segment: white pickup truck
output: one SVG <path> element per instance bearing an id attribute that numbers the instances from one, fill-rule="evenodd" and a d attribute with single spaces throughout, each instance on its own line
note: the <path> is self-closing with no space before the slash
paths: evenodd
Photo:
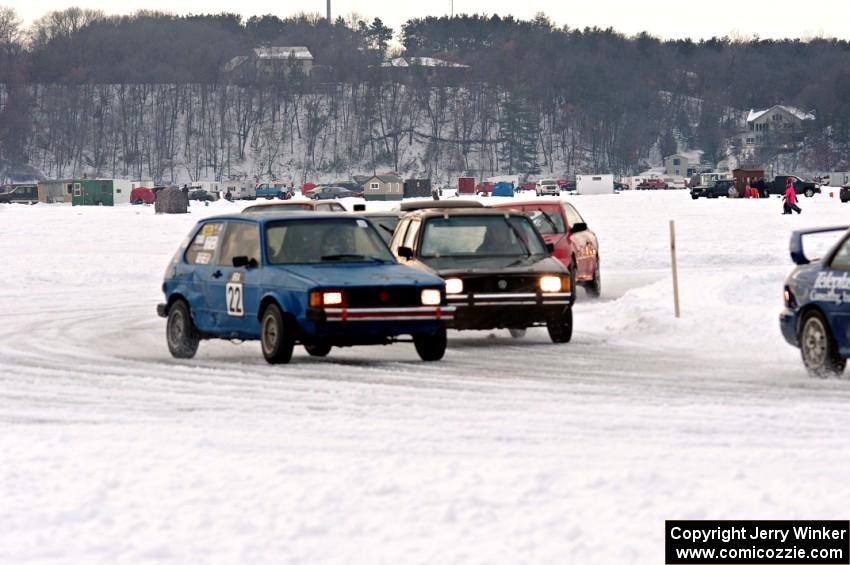
<path id="1" fill-rule="evenodd" d="M 555 179 L 542 179 L 537 181 L 535 191 L 538 196 L 553 195 L 560 195 L 560 187 Z"/>

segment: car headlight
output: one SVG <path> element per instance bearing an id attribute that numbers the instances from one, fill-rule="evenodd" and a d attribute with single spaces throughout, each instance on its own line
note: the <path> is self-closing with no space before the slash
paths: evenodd
<path id="1" fill-rule="evenodd" d="M 435 306 L 441 304 L 441 294 L 439 290 L 435 289 L 423 289 L 421 292 L 421 304 L 428 306 Z"/>
<path id="2" fill-rule="evenodd" d="M 333 291 L 311 291 L 309 298 L 309 303 L 311 307 L 332 306 L 339 306 L 344 304 L 344 293 L 340 290 Z"/>
<path id="3" fill-rule="evenodd" d="M 562 287 L 562 282 L 560 277 L 556 276 L 544 276 L 540 278 L 540 289 L 544 292 L 559 292 Z"/>
<path id="4" fill-rule="evenodd" d="M 460 294 L 463 290 L 463 283 L 462 279 L 456 278 L 451 278 L 445 280 L 447 294 Z"/>

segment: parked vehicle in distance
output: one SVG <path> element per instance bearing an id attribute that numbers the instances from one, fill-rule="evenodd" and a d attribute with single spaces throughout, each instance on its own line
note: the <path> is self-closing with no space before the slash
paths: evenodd
<path id="1" fill-rule="evenodd" d="M 840 188 L 839 195 L 840 201 L 843 203 L 850 201 L 850 186 L 845 186 Z"/>
<path id="2" fill-rule="evenodd" d="M 691 189 L 691 196 L 693 199 L 697 199 L 701 197 L 709 198 L 728 197 L 728 192 L 730 187 L 734 187 L 737 182 L 733 179 L 728 179 L 724 180 L 717 180 L 709 186 L 697 186 Z"/>
<path id="3" fill-rule="evenodd" d="M 637 185 L 636 190 L 665 190 L 669 188 L 668 184 L 661 179 L 644 179 Z"/>
<path id="4" fill-rule="evenodd" d="M 787 178 L 791 177 L 794 188 L 797 195 L 803 194 L 807 197 L 812 197 L 817 193 L 821 193 L 821 187 L 813 182 L 804 180 L 798 176 L 792 175 L 776 175 L 772 183 L 767 183 L 767 188 L 768 194 L 762 194 L 762 196 L 768 196 L 772 194 L 784 195 L 787 184 Z"/>
<path id="5" fill-rule="evenodd" d="M 287 187 L 285 183 L 258 183 L 255 190 L 257 198 L 262 198 L 271 199 L 275 198 L 284 199 L 291 199 L 294 193 L 294 188 L 290 187 Z"/>
<path id="6" fill-rule="evenodd" d="M 497 204 L 491 208 L 506 208 L 521 211 L 528 215 L 546 243 L 553 246 L 552 255 L 569 268 L 573 288 L 578 284 L 584 287 L 588 295 L 595 298 L 601 296 L 601 275 L 598 239 L 572 204 L 561 200 L 535 200 L 522 202 Z"/>
<path id="7" fill-rule="evenodd" d="M 445 279 L 448 303 L 456 307 L 454 318 L 449 327 L 460 330 L 506 328 L 515 337 L 521 337 L 529 326 L 547 325 L 551 341 L 564 344 L 571 339 L 573 327 L 573 286 L 569 271 L 562 263 L 550 255 L 550 249 L 525 213 L 513 210 L 486 208 L 445 208 L 441 209 L 424 209 L 408 213 L 401 219 L 389 247 L 402 263 L 436 274 Z"/>
<path id="8" fill-rule="evenodd" d="M 336 199 L 348 197 L 363 197 L 363 191 L 356 192 L 343 187 L 329 186 L 323 186 L 321 187 L 317 187 L 309 192 L 309 198 L 315 200 L 321 200 Z"/>
<path id="9" fill-rule="evenodd" d="M 552 195 L 556 196 L 560 195 L 561 190 L 561 186 L 558 184 L 556 179 L 541 179 L 537 181 L 535 189 L 537 195 L 540 196 Z"/>
<path id="10" fill-rule="evenodd" d="M 203 201 L 212 202 L 216 200 L 216 196 L 207 191 L 202 189 L 189 191 L 188 200 Z"/>
<path id="11" fill-rule="evenodd" d="M 850 355 L 850 265 L 850 233 L 847 226 L 794 231 L 790 243 L 790 255 L 797 266 L 786 279 L 784 287 L 784 298 L 785 308 L 780 314 L 780 327 L 784 337 L 788 343 L 800 349 L 803 362 L 810 375 L 818 377 L 838 376 L 844 371 L 847 359 Z M 808 259 L 803 248 L 803 236 L 837 231 L 844 232 L 838 241 L 822 259 Z"/>
<path id="12" fill-rule="evenodd" d="M 17 185 L 4 192 L 0 193 L 0 203 L 10 203 L 33 204 L 38 203 L 38 187 L 34 184 L 27 184 L 23 185 Z"/>
<path id="13" fill-rule="evenodd" d="M 446 347 L 445 323 L 453 318 L 454 308 L 447 304 L 444 283 L 438 276 L 399 264 L 371 223 L 364 218 L 332 214 L 236 215 L 213 217 L 200 221 L 167 267 L 163 289 L 166 301 L 157 306 L 157 313 L 166 319 L 166 339 L 171 354 L 177 358 L 193 358 L 202 339 L 259 340 L 264 357 L 271 364 L 290 362 L 294 345 L 300 342 L 311 356 L 324 357 L 335 347 L 386 344 L 398 341 L 400 336 L 410 335 L 421 360 L 436 361 L 443 357 Z"/>
<path id="14" fill-rule="evenodd" d="M 271 213 L 310 212 L 310 211 L 325 212 L 345 212 L 346 210 L 341 203 L 333 201 L 328 201 L 298 200 L 292 199 L 284 202 L 274 202 L 254 204 L 243 209 L 242 214 Z"/>

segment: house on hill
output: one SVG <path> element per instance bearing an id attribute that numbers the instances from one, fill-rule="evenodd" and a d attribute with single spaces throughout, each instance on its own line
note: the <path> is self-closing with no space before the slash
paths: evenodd
<path id="1" fill-rule="evenodd" d="M 381 71 L 398 80 L 413 76 L 423 77 L 427 79 L 439 79 L 453 81 L 461 81 L 470 67 L 466 65 L 432 57 L 398 57 L 383 62 L 380 66 Z"/>
<path id="2" fill-rule="evenodd" d="M 255 48 L 247 55 L 233 57 L 224 67 L 224 72 L 234 78 L 248 78 L 261 77 L 271 79 L 287 77 L 293 71 L 298 70 L 306 76 L 310 76 L 314 63 L 313 56 L 307 47 L 301 46 L 272 46 Z"/>
<path id="3" fill-rule="evenodd" d="M 741 145 L 745 148 L 753 148 L 764 145 L 772 141 L 794 141 L 802 133 L 805 123 L 815 121 L 815 116 L 813 112 L 808 112 L 788 105 L 776 105 L 770 108 L 762 110 L 750 110 L 746 119 L 746 127 L 741 137 Z"/>

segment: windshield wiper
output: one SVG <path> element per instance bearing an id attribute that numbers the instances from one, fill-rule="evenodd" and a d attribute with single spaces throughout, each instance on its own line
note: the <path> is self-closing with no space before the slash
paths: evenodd
<path id="1" fill-rule="evenodd" d="M 541 209 L 539 210 L 538 210 L 542 215 L 545 220 L 552 226 L 553 232 L 554 233 L 560 233 L 556 224 L 555 223 L 548 214 L 548 213 Z"/>
<path id="2" fill-rule="evenodd" d="M 321 257 L 321 261 L 344 261 L 348 260 L 357 261 L 366 261 L 366 260 L 383 263 L 387 262 L 387 261 L 378 257 L 362 255 L 360 254 L 337 254 L 335 255 L 326 255 Z"/>
<path id="3" fill-rule="evenodd" d="M 523 239 L 519 231 L 510 221 L 506 216 L 504 220 L 509 227 L 512 231 L 517 239 L 523 247 L 525 251 L 527 256 L 531 256 L 532 254 L 530 249 Z"/>
<path id="4" fill-rule="evenodd" d="M 390 234 L 394 234 L 394 229 L 382 224 L 377 224 L 378 226 L 379 227 L 384 230 L 388 233 Z"/>

